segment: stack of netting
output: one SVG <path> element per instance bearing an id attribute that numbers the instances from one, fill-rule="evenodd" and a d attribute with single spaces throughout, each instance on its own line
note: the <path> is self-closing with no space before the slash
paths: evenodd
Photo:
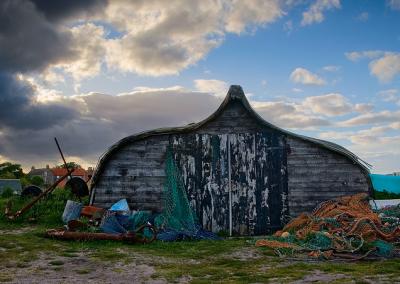
<path id="1" fill-rule="evenodd" d="M 256 242 L 256 246 L 263 246 L 273 248 L 279 256 L 301 252 L 308 252 L 309 256 L 326 258 L 337 257 L 357 259 L 373 255 L 378 256 L 391 257 L 399 254 L 396 244 L 400 241 L 400 228 L 398 223 L 382 221 L 381 216 L 372 210 L 368 202 L 368 196 L 365 194 L 355 194 L 357 195 L 347 196 L 321 203 L 311 214 L 302 214 L 293 220 L 284 227 L 282 231 L 275 232 L 275 235 Z"/>

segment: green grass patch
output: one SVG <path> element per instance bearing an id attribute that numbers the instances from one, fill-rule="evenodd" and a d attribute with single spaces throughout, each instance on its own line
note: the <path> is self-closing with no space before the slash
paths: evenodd
<path id="1" fill-rule="evenodd" d="M 61 217 L 67 200 L 73 200 L 77 201 L 70 190 L 58 188 L 42 199 L 24 214 L 15 220 L 12 221 L 8 220 L 4 214 L 7 203 L 11 201 L 11 211 L 16 212 L 22 208 L 32 200 L 32 198 L 23 198 L 20 196 L 16 195 L 6 198 L 0 198 L 0 228 L 6 229 L 14 229 L 26 225 L 39 224 L 43 226 L 52 227 L 62 226 Z M 87 198 L 82 202 L 87 203 Z"/>
<path id="2" fill-rule="evenodd" d="M 58 266 L 64 265 L 64 262 L 60 260 L 53 260 L 55 261 L 51 261 L 50 260 L 49 265 Z"/>
<path id="3" fill-rule="evenodd" d="M 110 266 L 117 264 L 114 272 L 124 271 L 123 265 L 133 262 L 150 265 L 156 268 L 156 274 L 152 275 L 153 279 L 162 278 L 170 282 L 176 282 L 182 279 L 189 279 L 191 283 L 208 283 L 212 282 L 235 283 L 242 283 L 289 282 L 303 278 L 311 272 L 318 270 L 328 274 L 343 274 L 347 277 L 336 282 L 349 281 L 364 283 L 366 276 L 373 280 L 377 277 L 384 277 L 394 282 L 400 280 L 400 261 L 392 259 L 383 261 L 335 262 L 315 262 L 291 261 L 275 256 L 273 250 L 266 248 L 255 248 L 254 239 L 246 238 L 235 238 L 219 241 L 187 241 L 167 243 L 158 241 L 145 245 L 108 241 L 62 241 L 44 238 L 44 233 L 47 228 L 61 227 L 61 217 L 66 201 L 71 198 L 69 192 L 58 190 L 36 205 L 35 209 L 14 222 L 7 221 L 3 215 L 6 199 L 0 199 L 0 228 L 14 230 L 6 234 L 0 234 L 0 255 L 4 269 L 0 274 L 0 282 L 12 281 L 12 276 L 6 273 L 7 269 L 25 268 L 32 266 L 32 262 L 39 258 L 44 259 L 52 269 L 57 271 L 63 269 L 64 258 L 71 258 L 83 255 L 90 262 L 102 265 L 106 264 Z M 79 274 L 88 274 L 92 272 L 86 267 L 77 266 L 72 272 Z M 20 209 L 27 200 L 15 200 L 14 209 Z M 36 216 L 37 223 L 32 224 L 28 220 L 31 216 Z M 246 255 L 250 256 L 247 260 Z"/>
<path id="4" fill-rule="evenodd" d="M 74 271 L 78 274 L 89 274 L 91 271 L 88 269 L 79 269 Z"/>

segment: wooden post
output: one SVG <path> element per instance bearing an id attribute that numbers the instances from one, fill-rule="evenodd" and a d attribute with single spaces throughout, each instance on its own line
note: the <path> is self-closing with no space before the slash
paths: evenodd
<path id="1" fill-rule="evenodd" d="M 232 194 L 231 175 L 231 151 L 230 138 L 230 134 L 227 134 L 227 144 L 228 162 L 228 179 L 229 197 L 229 235 L 232 236 Z"/>

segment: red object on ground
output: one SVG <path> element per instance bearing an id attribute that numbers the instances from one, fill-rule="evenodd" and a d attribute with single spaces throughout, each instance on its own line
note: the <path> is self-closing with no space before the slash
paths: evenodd
<path id="1" fill-rule="evenodd" d="M 105 210 L 102 208 L 97 207 L 93 206 L 85 206 L 82 208 L 81 215 L 82 216 L 86 217 L 91 218 L 97 213 L 98 213 L 98 217 L 99 215 L 100 217 Z"/>

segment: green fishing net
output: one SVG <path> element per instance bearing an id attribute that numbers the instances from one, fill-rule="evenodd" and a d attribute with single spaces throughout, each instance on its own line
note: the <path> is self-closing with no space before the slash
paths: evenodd
<path id="1" fill-rule="evenodd" d="M 197 231 L 195 214 L 191 208 L 188 200 L 183 181 L 178 168 L 175 162 L 171 148 L 168 148 L 166 155 L 166 182 L 164 188 L 164 210 L 155 220 L 155 225 L 159 228 L 166 228 L 178 231 L 184 231 L 195 232 Z"/>

